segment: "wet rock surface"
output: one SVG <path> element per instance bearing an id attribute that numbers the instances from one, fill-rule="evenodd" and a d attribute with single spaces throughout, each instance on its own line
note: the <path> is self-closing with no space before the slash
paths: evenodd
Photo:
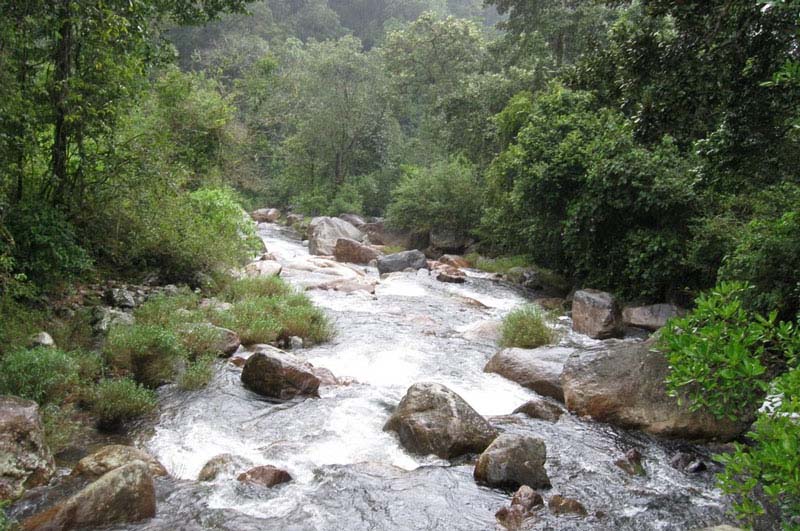
<path id="1" fill-rule="evenodd" d="M 26 489 L 46 484 L 55 472 L 53 457 L 45 443 L 43 427 L 38 406 L 35 402 L 12 396 L 0 396 L 0 499 L 11 499 L 19 497 Z"/>
<path id="2" fill-rule="evenodd" d="M 416 270 L 428 268 L 427 259 L 421 251 L 415 250 L 410 250 L 384 256 L 379 258 L 377 262 L 377 267 L 380 274 L 399 272 L 408 269 Z"/>
<path id="3" fill-rule="evenodd" d="M 168 476 L 166 469 L 153 456 L 142 450 L 134 447 L 121 445 L 109 445 L 90 455 L 80 460 L 72 471 L 72 476 L 94 479 L 134 461 L 141 461 L 148 465 L 151 476 Z"/>
<path id="4" fill-rule="evenodd" d="M 259 394 L 276 399 L 287 400 L 299 395 L 317 397 L 320 380 L 314 373 L 311 365 L 288 353 L 275 349 L 265 349 L 257 352 L 248 358 L 244 365 L 241 376 L 242 383 L 249 389 Z"/>
<path id="5" fill-rule="evenodd" d="M 475 480 L 480 483 L 495 487 L 508 488 L 514 489 L 524 485 L 534 488 L 547 488 L 551 486 L 550 480 L 544 468 L 546 457 L 546 449 L 544 441 L 534 437 L 518 435 L 500 434 L 479 457 L 474 472 Z"/>
<path id="6" fill-rule="evenodd" d="M 238 482 L 257 485 L 270 488 L 280 484 L 288 482 L 292 480 L 291 475 L 286 471 L 270 465 L 255 467 L 241 474 L 237 478 Z"/>
<path id="7" fill-rule="evenodd" d="M 541 395 L 551 397 L 560 401 L 564 400 L 561 377 L 565 363 L 570 355 L 574 353 L 573 349 L 561 347 L 542 347 L 535 349 L 524 349 L 514 348 L 504 349 L 496 353 L 485 366 L 484 371 L 498 374 L 525 387 L 533 390 Z"/>

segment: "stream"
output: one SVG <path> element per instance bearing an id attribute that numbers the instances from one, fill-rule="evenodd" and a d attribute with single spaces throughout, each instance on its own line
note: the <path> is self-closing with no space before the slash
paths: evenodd
<path id="1" fill-rule="evenodd" d="M 547 447 L 546 469 L 554 487 L 542 495 L 562 494 L 583 502 L 590 516 L 557 516 L 544 509 L 526 523 L 524 529 L 686 530 L 728 522 L 726 501 L 715 486 L 708 449 L 674 441 L 664 441 L 564 414 L 556 424 L 510 413 L 535 393 L 497 375 L 484 373 L 482 368 L 497 349 L 492 338 L 475 330 L 480 323 L 495 321 L 526 300 L 526 292 L 471 270 L 466 284 L 445 284 L 423 270 L 413 273 L 395 273 L 381 280 L 374 293 L 310 290 L 306 293 L 332 320 L 337 333 L 331 342 L 292 352 L 353 382 L 348 385 L 320 387 L 320 398 L 275 403 L 244 389 L 240 381 L 241 369 L 223 361 L 208 388 L 189 393 L 170 386 L 160 390 L 161 414 L 156 426 L 137 434 L 137 441 L 165 465 L 172 477 L 157 480 L 158 515 L 150 521 L 114 529 L 329 530 L 495 530 L 495 512 L 510 501 L 510 492 L 478 486 L 472 478 L 473 464 L 468 460 L 449 461 L 407 453 L 393 433 L 383 432 L 383 425 L 410 385 L 422 381 L 438 382 L 450 387 L 501 430 L 542 437 Z M 270 490 L 243 484 L 229 478 L 207 483 L 194 481 L 207 460 L 226 452 L 288 470 L 295 480 Z M 321 275 L 308 265 L 309 254 L 292 229 L 263 223 L 258 230 L 268 249 L 284 266 L 282 277 L 301 289 Z M 702 455 L 710 470 L 692 475 L 672 467 L 669 460 L 680 450 Z M 629 476 L 613 463 L 632 448 L 642 453 L 647 476 Z M 569 331 L 569 319 L 561 318 L 562 345 L 589 347 L 598 342 Z M 361 268 L 377 279 L 375 268 Z"/>

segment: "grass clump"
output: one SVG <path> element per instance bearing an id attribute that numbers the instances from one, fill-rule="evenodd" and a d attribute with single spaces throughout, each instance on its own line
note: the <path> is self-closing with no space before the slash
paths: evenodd
<path id="1" fill-rule="evenodd" d="M 509 313 L 503 320 L 500 343 L 502 347 L 527 348 L 535 348 L 554 343 L 558 337 L 557 332 L 550 326 L 546 313 L 537 306 L 528 304 L 518 308 Z"/>
<path id="2" fill-rule="evenodd" d="M 189 364 L 181 374 L 178 379 L 178 385 L 181 389 L 188 390 L 196 390 L 205 387 L 212 380 L 214 373 L 214 364 L 215 356 L 207 355 L 199 358 Z"/>
<path id="3" fill-rule="evenodd" d="M 281 326 L 273 312 L 269 311 L 272 304 L 269 297 L 253 297 L 235 303 L 232 309 L 219 315 L 214 318 L 215 324 L 234 330 L 239 336 L 243 344 L 270 343 L 277 341 L 281 331 Z"/>
<path id="4" fill-rule="evenodd" d="M 235 302 L 254 297 L 262 297 L 285 296 L 289 295 L 292 291 L 290 287 L 281 278 L 273 276 L 265 277 L 242 278 L 234 280 L 226 286 L 223 292 L 223 297 L 229 302 Z"/>
<path id="5" fill-rule="evenodd" d="M 0 394 L 9 394 L 35 401 L 41 405 L 50 404 L 61 404 L 83 384 L 82 378 L 84 369 L 79 361 L 79 355 L 52 348 L 41 347 L 32 349 L 16 349 L 6 354 L 0 361 Z M 84 370 L 89 371 L 88 367 Z"/>
<path id="6" fill-rule="evenodd" d="M 118 326 L 111 329 L 106 341 L 105 350 L 110 365 L 119 373 L 132 376 L 136 381 L 150 388 L 154 388 L 173 379 L 178 361 L 188 358 L 187 350 L 175 332 L 162 326 L 134 324 L 129 326 Z"/>
<path id="7" fill-rule="evenodd" d="M 123 422 L 137 418 L 152 412 L 156 406 L 156 397 L 154 392 L 128 378 L 108 379 L 102 381 L 95 387 L 91 409 L 97 418 L 100 426 L 106 429 L 117 429 Z"/>
<path id="8" fill-rule="evenodd" d="M 186 289 L 174 295 L 159 294 L 150 298 L 133 312 L 137 324 L 146 325 L 156 325 L 168 328 L 173 328 L 180 324 L 202 320 L 202 313 L 198 308 L 200 296 Z"/>
<path id="9" fill-rule="evenodd" d="M 470 253 L 465 257 L 470 264 L 474 267 L 483 271 L 491 273 L 506 273 L 511 269 L 517 267 L 526 267 L 530 265 L 530 259 L 525 256 L 509 256 L 505 257 L 489 258 L 481 256 L 476 253 Z"/>

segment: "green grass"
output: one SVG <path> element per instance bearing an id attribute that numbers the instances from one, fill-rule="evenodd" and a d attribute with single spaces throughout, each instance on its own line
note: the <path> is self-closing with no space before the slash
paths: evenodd
<path id="1" fill-rule="evenodd" d="M 187 289 L 181 291 L 176 295 L 159 294 L 152 297 L 134 311 L 134 316 L 137 324 L 146 325 L 156 325 L 168 328 L 173 328 L 180 324 L 191 322 L 200 322 L 203 318 L 203 314 L 198 308 L 200 297 Z"/>
<path id="2" fill-rule="evenodd" d="M 215 366 L 215 356 L 203 356 L 190 363 L 180 375 L 177 383 L 180 388 L 186 390 L 196 390 L 207 386 L 213 377 Z"/>
<path id="3" fill-rule="evenodd" d="M 493 273 L 505 273 L 515 267 L 526 267 L 530 266 L 530 259 L 525 256 L 513 256 L 493 258 L 482 257 L 476 253 L 471 253 L 465 256 L 465 257 L 472 266 L 483 271 Z"/>
<path id="4" fill-rule="evenodd" d="M 383 251 L 382 251 L 385 255 L 389 255 L 398 253 L 407 250 L 405 247 L 397 245 L 387 245 L 383 247 Z"/>
<path id="5" fill-rule="evenodd" d="M 273 276 L 267 277 L 258 277 L 237 279 L 228 284 L 222 292 L 223 299 L 229 302 L 235 302 L 254 297 L 261 297 L 284 296 L 289 295 L 292 291 L 290 287 L 281 278 Z"/>
<path id="6" fill-rule="evenodd" d="M 58 349 L 41 347 L 33 349 L 18 349 L 5 354 L 0 363 L 0 394 L 9 394 L 35 401 L 41 405 L 65 403 L 72 395 L 78 395 L 80 388 L 90 380 L 95 363 L 94 356 L 87 354 L 88 362 L 81 361 L 82 353 L 68 353 Z"/>
<path id="7" fill-rule="evenodd" d="M 135 325 L 113 327 L 109 332 L 105 346 L 105 350 L 108 362 L 119 374 L 131 376 L 138 382 L 150 388 L 154 388 L 173 379 L 177 363 L 181 359 L 188 359 L 188 352 L 176 332 L 157 325 Z"/>
<path id="8" fill-rule="evenodd" d="M 100 427 L 107 429 L 116 429 L 124 422 L 143 416 L 153 411 L 157 404 L 155 393 L 134 381 L 127 378 L 113 380 L 109 379 L 101 381 L 95 388 L 91 409 L 98 420 Z"/>
<path id="9" fill-rule="evenodd" d="M 558 335 L 548 322 L 547 314 L 536 305 L 525 305 L 510 312 L 504 319 L 502 324 L 500 345 L 504 347 L 527 348 L 534 348 L 555 343 L 558 339 Z"/>

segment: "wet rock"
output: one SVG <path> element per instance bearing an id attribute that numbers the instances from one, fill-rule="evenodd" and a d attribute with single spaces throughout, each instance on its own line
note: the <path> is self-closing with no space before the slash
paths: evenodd
<path id="1" fill-rule="evenodd" d="M 242 368 L 245 364 L 247 360 L 247 358 L 236 356 L 233 357 L 228 361 L 233 365 L 237 367 Z"/>
<path id="2" fill-rule="evenodd" d="M 279 262 L 271 260 L 259 260 L 245 265 L 245 275 L 249 277 L 258 277 L 279 276 L 282 271 L 282 266 Z"/>
<path id="3" fill-rule="evenodd" d="M 430 245 L 436 249 L 444 253 L 453 252 L 460 252 L 469 244 L 468 239 L 462 232 L 441 228 L 435 228 L 430 231 Z"/>
<path id="4" fill-rule="evenodd" d="M 366 221 L 361 217 L 355 214 L 341 214 L 339 218 L 349 223 L 355 227 L 358 228 L 366 224 Z"/>
<path id="5" fill-rule="evenodd" d="M 333 252 L 333 254 L 337 261 L 360 264 L 369 264 L 372 260 L 376 260 L 383 254 L 372 247 L 349 238 L 339 238 L 336 242 Z"/>
<path id="6" fill-rule="evenodd" d="M 134 461 L 107 473 L 71 497 L 47 511 L 34 516 L 24 521 L 22 525 L 26 531 L 69 530 L 141 521 L 155 516 L 156 506 L 154 483 L 147 464 L 141 461 Z"/>
<path id="7" fill-rule="evenodd" d="M 28 346 L 29 348 L 44 347 L 51 348 L 55 348 L 56 344 L 52 337 L 46 332 L 42 331 L 34 335 L 29 339 Z"/>
<path id="8" fill-rule="evenodd" d="M 120 445 L 109 445 L 90 455 L 80 460 L 73 470 L 71 475 L 90 478 L 97 478 L 115 469 L 135 461 L 145 462 L 153 476 L 168 476 L 167 471 L 164 466 L 148 453 L 135 447 Z"/>
<path id="9" fill-rule="evenodd" d="M 0 500 L 18 498 L 26 489 L 46 484 L 52 476 L 55 469 L 52 455 L 46 445 L 38 406 L 35 402 L 12 396 L 0 396 Z"/>
<path id="10" fill-rule="evenodd" d="M 127 289 L 123 288 L 111 288 L 105 292 L 105 299 L 108 304 L 114 307 L 121 308 L 125 308 L 129 309 L 134 308 L 137 304 L 133 293 Z"/>
<path id="11" fill-rule="evenodd" d="M 313 366 L 288 353 L 275 349 L 267 349 L 263 349 L 255 353 L 245 362 L 241 376 L 241 380 L 245 386 L 252 391 L 265 396 L 285 400 L 300 395 L 318 397 L 318 389 L 321 381 L 313 372 Z"/>
<path id="12" fill-rule="evenodd" d="M 351 279 L 338 279 L 320 282 L 306 286 L 307 291 L 314 289 L 336 291 L 346 293 L 350 293 L 362 291 L 370 294 L 374 294 L 378 283 L 377 279 L 368 277 L 362 277 Z"/>
<path id="13" fill-rule="evenodd" d="M 97 306 L 93 311 L 93 320 L 92 329 L 95 334 L 102 335 L 107 333 L 112 326 L 122 326 L 134 324 L 134 317 L 129 313 L 124 312 L 120 310 L 104 306 Z"/>
<path id="14" fill-rule="evenodd" d="M 380 257 L 377 264 L 378 270 L 380 274 L 404 271 L 404 270 L 409 269 L 419 270 L 428 268 L 426 256 L 421 251 L 415 250 L 410 250 L 384 256 Z"/>
<path id="15" fill-rule="evenodd" d="M 565 365 L 562 380 L 565 402 L 569 411 L 579 416 L 589 416 L 598 421 L 612 424 L 625 428 L 641 429 L 654 435 L 687 439 L 705 439 L 728 440 L 742 433 L 749 425 L 748 421 L 733 422 L 726 419 L 721 420 L 708 413 L 690 411 L 687 404 L 679 405 L 677 399 L 667 395 L 665 382 L 669 369 L 665 355 L 654 347 L 656 342 L 652 339 L 642 343 L 617 343 L 571 356 Z"/>
<path id="16" fill-rule="evenodd" d="M 495 515 L 498 521 L 505 527 L 511 529 L 515 529 L 519 528 L 523 521 L 533 516 L 536 510 L 544 506 L 544 502 L 542 497 L 527 485 L 523 485 L 515 493 L 509 506 L 501 508 Z"/>
<path id="17" fill-rule="evenodd" d="M 270 465 L 255 467 L 239 475 L 237 480 L 244 483 L 254 484 L 270 488 L 277 485 L 291 481 L 292 477 L 288 472 Z"/>
<path id="18" fill-rule="evenodd" d="M 587 516 L 587 511 L 583 505 L 578 501 L 572 498 L 564 497 L 560 495 L 553 495 L 548 502 L 548 506 L 552 513 L 558 515 L 569 514 L 573 514 L 581 516 Z"/>
<path id="19" fill-rule="evenodd" d="M 433 454 L 446 459 L 469 453 L 483 452 L 497 435 L 497 431 L 456 393 L 441 384 L 431 383 L 418 383 L 411 386 L 384 427 L 385 430 L 397 432 L 401 443 L 409 451 L 420 454 Z"/>
<path id="20" fill-rule="evenodd" d="M 349 223 L 339 218 L 323 217 L 318 217 L 313 219 L 309 228 L 309 253 L 315 255 L 322 255 L 329 256 L 334 254 L 334 250 L 338 239 L 343 238 L 354 240 L 358 242 L 363 241 L 363 234 L 355 227 Z"/>
<path id="21" fill-rule="evenodd" d="M 212 481 L 222 476 L 231 476 L 236 475 L 239 470 L 246 469 L 252 467 L 252 462 L 240 456 L 238 456 L 228 453 L 215 456 L 206 463 L 201 470 L 198 476 L 198 481 Z"/>
<path id="22" fill-rule="evenodd" d="M 565 411 L 558 405 L 541 398 L 535 398 L 530 400 L 513 411 L 513 414 L 521 413 L 533 418 L 556 423 Z"/>
<path id="23" fill-rule="evenodd" d="M 463 338 L 470 341 L 494 344 L 498 342 L 501 336 L 501 332 L 502 322 L 498 320 L 488 320 L 471 324 L 462 329 L 461 333 Z"/>
<path id="24" fill-rule="evenodd" d="M 450 283 L 462 283 L 466 282 L 466 274 L 458 268 L 444 265 L 437 268 L 437 274 L 436 279 L 441 282 Z"/>
<path id="25" fill-rule="evenodd" d="M 457 255 L 446 254 L 438 258 L 439 262 L 456 268 L 469 268 L 470 264 L 464 257 Z"/>
<path id="26" fill-rule="evenodd" d="M 567 358 L 573 353 L 574 349 L 562 347 L 542 347 L 534 349 L 524 349 L 514 348 L 504 349 L 498 352 L 492 357 L 484 368 L 485 372 L 496 373 L 523 386 L 533 390 L 541 395 L 564 401 L 564 396 L 561 381 L 561 375 Z"/>
<path id="27" fill-rule="evenodd" d="M 517 488 L 524 485 L 534 488 L 550 488 L 550 481 L 544 468 L 544 464 L 546 460 L 546 450 L 545 443 L 540 439 L 524 435 L 500 434 L 480 456 L 474 470 L 474 477 L 477 482 L 494 487 L 511 488 Z"/>
<path id="28" fill-rule="evenodd" d="M 613 337 L 619 337 L 622 333 L 622 327 L 621 316 L 618 304 L 611 294 L 593 289 L 585 289 L 575 292 L 572 305 L 573 330 L 596 339 L 605 339 Z"/>
<path id="29" fill-rule="evenodd" d="M 289 345 L 292 350 L 296 350 L 301 349 L 304 347 L 304 342 L 302 338 L 297 336 L 291 336 L 289 339 Z"/>
<path id="30" fill-rule="evenodd" d="M 253 211 L 250 215 L 253 220 L 259 223 L 273 223 L 277 221 L 281 216 L 281 212 L 274 208 L 265 208 Z"/>
<path id="31" fill-rule="evenodd" d="M 640 452 L 634 448 L 625 453 L 625 456 L 614 461 L 614 464 L 628 474 L 632 476 L 645 476 L 646 472 L 642 462 L 642 456 Z"/>
<path id="32" fill-rule="evenodd" d="M 655 331 L 665 326 L 668 320 L 686 314 L 684 310 L 673 304 L 656 304 L 647 306 L 629 307 L 623 308 L 622 317 L 624 324 L 653 331 Z"/>

